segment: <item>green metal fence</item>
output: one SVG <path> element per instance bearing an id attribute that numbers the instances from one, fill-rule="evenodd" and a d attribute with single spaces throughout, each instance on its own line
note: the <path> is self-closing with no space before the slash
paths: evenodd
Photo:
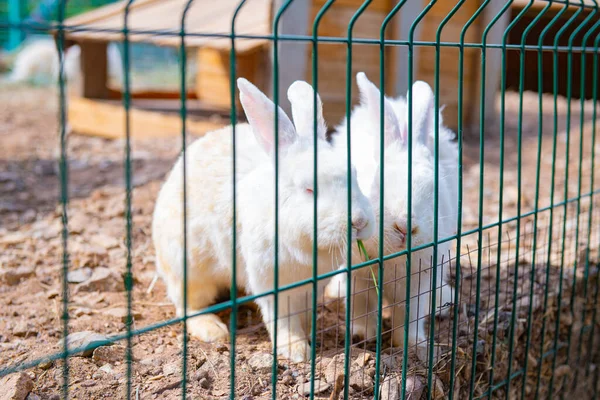
<path id="1" fill-rule="evenodd" d="M 307 43 L 310 55 L 314 143 L 313 152 L 317 152 L 318 119 L 317 94 L 324 83 L 318 67 L 323 54 L 319 44 L 342 44 L 346 50 L 345 81 L 345 114 L 352 114 L 355 46 L 373 46 L 379 50 L 379 88 L 387 88 L 386 49 L 399 47 L 407 52 L 400 66 L 406 73 L 408 111 L 416 105 L 411 89 L 420 69 L 416 53 L 422 49 L 435 48 L 433 90 L 435 105 L 433 116 L 433 242 L 413 243 L 413 218 L 407 220 L 405 250 L 391 253 L 384 247 L 384 220 L 377 226 L 378 250 L 365 261 L 320 274 L 317 242 L 312 239 L 312 278 L 280 285 L 278 264 L 281 252 L 279 208 L 274 208 L 274 287 L 269 292 L 242 294 L 236 284 L 244 261 L 238 258 L 238 181 L 232 180 L 233 197 L 230 299 L 188 315 L 189 287 L 182 285 L 184 315 L 141 327 L 134 325 L 134 178 L 131 131 L 131 38 L 140 35 L 175 37 L 180 39 L 179 54 L 182 179 L 188 179 L 188 80 L 186 40 L 198 36 L 228 39 L 230 121 L 234 155 L 239 135 L 236 47 L 240 41 L 257 37 L 236 34 L 236 17 L 253 6 L 253 1 L 242 0 L 236 7 L 229 32 L 191 33 L 185 18 L 195 1 L 187 0 L 180 11 L 180 28 L 175 31 L 132 30 L 128 24 L 129 13 L 139 0 L 128 0 L 124 6 L 123 34 L 123 107 L 125 111 L 124 171 L 125 199 L 125 256 L 122 267 L 127 314 L 122 332 L 82 347 L 72 347 L 67 338 L 71 332 L 69 307 L 71 292 L 66 276 L 72 268 L 69 226 L 69 158 L 67 142 L 67 94 L 62 73 L 58 83 L 60 135 L 59 177 L 62 230 L 61 351 L 36 359 L 9 361 L 0 367 L 0 377 L 38 368 L 53 360 L 61 382 L 60 397 L 85 397 L 70 378 L 73 356 L 103 346 L 124 341 L 125 376 L 107 396 L 123 398 L 168 397 L 197 398 L 293 398 L 293 392 L 281 389 L 284 378 L 298 372 L 296 397 L 325 398 L 415 399 L 413 389 L 423 398 L 563 398 L 571 394 L 597 399 L 600 349 L 597 325 L 600 243 L 596 162 L 596 142 L 600 9 L 595 1 L 528 1 L 521 4 L 483 0 L 460 27 L 460 41 L 444 41 L 444 28 L 469 2 L 465 0 L 450 3 L 434 0 L 419 6 L 406 38 L 389 39 L 390 26 L 414 0 L 394 1 L 378 30 L 378 39 L 355 38 L 354 27 L 374 4 L 369 0 L 355 6 L 345 37 L 319 36 L 319 26 L 337 0 L 322 2 L 307 35 L 280 34 L 280 23 L 295 0 L 278 2 L 272 21 L 272 34 L 261 37 L 272 45 L 272 96 L 275 116 L 280 112 L 280 48 L 298 42 Z M 240 343 L 240 334 L 241 306 L 274 295 L 274 314 L 285 306 L 286 292 L 306 284 L 313 288 L 306 306 L 310 321 L 310 361 L 295 363 L 274 356 L 267 374 L 271 382 L 254 391 L 238 378 L 248 361 L 239 357 L 247 342 Z M 438 319 L 406 312 L 402 323 L 385 318 L 384 282 L 402 280 L 406 288 L 405 298 L 392 300 L 408 309 L 424 294 L 411 292 L 411 280 L 421 279 L 420 269 L 429 267 L 433 283 L 444 265 L 425 266 L 412 259 L 417 252 L 431 248 L 433 260 L 438 260 L 438 247 L 447 242 L 455 247 L 444 264 L 452 271 L 453 304 L 447 317 Z M 440 73 L 446 69 L 457 70 L 458 215 L 455 235 L 439 237 L 438 210 L 445 196 L 439 184 L 445 173 L 441 164 L 440 97 L 446 85 Z M 191 357 L 206 350 L 189 340 L 186 322 L 195 317 L 230 310 L 230 340 L 224 352 L 228 352 L 227 376 L 214 376 L 227 383 L 225 391 L 211 393 L 193 376 L 198 368 Z M 144 382 L 135 372 L 140 365 L 133 352 L 135 339 L 169 326 L 181 327 L 180 380 L 163 392 L 143 393 Z M 372 341 L 352 339 L 353 283 L 360 271 L 376 265 L 377 336 Z M 344 274 L 346 296 L 334 305 L 345 321 L 336 327 L 337 343 L 326 346 L 319 317 L 330 311 L 318 294 L 318 282 Z M 85 26 L 64 25 L 70 1 L 61 0 L 56 11 L 56 22 L 40 24 L 1 22 L 0 31 L 55 31 L 60 53 L 67 34 L 93 29 Z M 414 113 L 407 112 L 407 216 L 413 215 L 413 172 L 415 160 Z M 497 118 L 487 119 L 489 93 L 496 89 L 485 84 L 490 54 L 501 54 Z M 409 342 L 410 324 L 425 317 L 428 321 L 425 359 L 416 360 Z M 451 10 L 436 24 L 435 41 L 420 40 L 417 32 L 435 5 L 444 3 Z M 464 56 L 469 49 L 475 49 L 481 74 L 476 92 L 465 93 L 465 83 L 471 78 Z M 189 189 L 183 183 L 183 254 L 189 254 Z M 466 102 L 476 97 L 478 123 L 469 136 L 465 114 Z M 383 261 L 406 259 L 406 276 L 398 279 Z M 384 210 L 386 162 L 379 161 L 380 202 L 373 207 Z M 274 147 L 275 204 L 279 204 L 279 147 Z M 313 237 L 319 237 L 318 188 L 314 185 Z M 404 348 L 390 346 L 390 329 L 403 329 Z M 373 371 L 353 356 L 355 348 L 374 356 Z M 383 110 L 378 127 L 380 161 L 385 158 Z M 440 290 L 430 290 L 431 316 L 441 313 L 436 301 Z M 368 388 L 353 381 L 358 364 L 361 375 L 373 378 Z M 352 259 L 353 237 L 347 228 L 345 258 Z M 271 351 L 277 354 L 277 325 L 282 322 L 275 317 Z M 330 381 L 323 370 L 339 362 L 340 369 Z M 346 176 L 348 210 L 352 201 L 352 175 Z M 275 144 L 281 139 L 281 120 L 274 118 Z M 456 49 L 457 59 L 441 59 L 443 49 Z M 497 11 L 477 28 L 473 25 L 491 8 Z M 489 34 L 507 19 L 498 42 Z M 320 159 L 313 156 L 313 180 L 317 181 Z M 189 259 L 183 256 L 183 282 L 187 281 Z M 346 152 L 348 170 L 353 163 L 350 145 Z M 471 30 L 477 30 L 477 41 L 466 40 Z M 525 81 L 534 67 L 537 82 Z M 344 133 L 352 143 L 351 123 Z M 525 87 L 538 89 L 535 94 L 525 92 Z M 381 94 L 379 108 L 384 110 L 385 100 Z M 234 156 L 232 168 L 235 172 L 239 162 Z M 352 214 L 348 212 L 347 226 L 352 226 Z"/>

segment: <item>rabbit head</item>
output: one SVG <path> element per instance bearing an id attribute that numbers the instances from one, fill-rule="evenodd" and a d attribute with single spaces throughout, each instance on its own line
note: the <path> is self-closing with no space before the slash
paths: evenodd
<path id="1" fill-rule="evenodd" d="M 288 97 L 292 106 L 294 125 L 281 108 L 277 111 L 278 135 L 277 148 L 275 137 L 275 104 L 247 80 L 239 78 L 240 99 L 253 133 L 264 154 L 269 160 L 257 168 L 253 184 L 256 189 L 255 215 L 264 220 L 265 215 L 273 215 L 272 202 L 275 192 L 275 150 L 278 149 L 279 227 L 280 243 L 306 262 L 311 263 L 306 257 L 312 253 L 312 246 L 314 215 L 314 197 L 318 196 L 317 209 L 317 244 L 320 254 L 329 254 L 333 251 L 343 251 L 347 240 L 348 218 L 348 180 L 351 188 L 351 225 L 353 239 L 367 239 L 374 233 L 375 217 L 369 201 L 358 187 L 355 168 L 351 167 L 349 172 L 345 154 L 325 141 L 326 125 L 323 118 L 321 100 L 308 83 L 296 80 L 289 88 Z M 315 149 L 317 157 L 316 183 L 314 179 L 314 163 Z M 260 201 L 261 196 L 268 196 L 267 202 Z M 316 133 L 314 127 L 316 114 Z M 273 227 L 272 221 L 266 221 Z"/>
<path id="2" fill-rule="evenodd" d="M 412 158 L 411 162 L 412 184 L 412 210 L 411 225 L 413 246 L 433 241 L 434 201 L 434 172 L 433 155 L 429 146 L 429 138 L 434 122 L 434 97 L 431 88 L 424 82 L 416 82 L 412 88 Z M 396 114 L 391 99 L 383 97 L 383 115 L 384 127 L 383 131 L 384 149 L 384 229 L 386 237 L 386 247 L 391 246 L 390 250 L 397 251 L 399 247 L 404 247 L 407 234 L 409 181 L 408 123 L 407 106 L 403 116 Z M 352 118 L 360 117 L 367 121 L 364 126 L 370 126 L 374 147 L 374 153 L 377 164 L 380 165 L 380 148 L 381 94 L 378 88 L 368 80 L 364 73 L 358 73 L 357 81 L 361 96 L 362 115 L 355 116 L 353 112 Z M 370 194 L 373 205 L 378 208 L 381 194 L 379 165 L 374 176 Z"/>

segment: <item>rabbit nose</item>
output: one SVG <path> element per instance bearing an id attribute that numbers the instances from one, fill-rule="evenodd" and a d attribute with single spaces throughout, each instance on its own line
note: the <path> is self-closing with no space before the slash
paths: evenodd
<path id="1" fill-rule="evenodd" d="M 364 214 L 360 213 L 361 214 L 355 214 L 352 219 L 352 226 L 358 231 L 360 231 L 365 228 L 368 224 L 368 219 Z"/>

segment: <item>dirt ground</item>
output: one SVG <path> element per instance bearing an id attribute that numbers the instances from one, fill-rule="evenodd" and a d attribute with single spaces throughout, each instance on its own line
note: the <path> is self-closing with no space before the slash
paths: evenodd
<path id="1" fill-rule="evenodd" d="M 596 318 L 600 209 L 597 195 L 591 212 L 589 191 L 598 191 L 599 173 L 592 187 L 592 156 L 600 147 L 592 148 L 592 105 L 586 101 L 582 126 L 578 101 L 573 103 L 569 144 L 565 131 L 567 101 L 559 100 L 555 170 L 553 166 L 553 114 L 551 99 L 544 96 L 540 182 L 537 223 L 534 227 L 538 131 L 537 94 L 525 93 L 522 122 L 522 167 L 520 203 L 518 187 L 518 94 L 507 93 L 506 102 L 504 166 L 501 170 L 497 121 L 485 130 L 484 161 L 481 165 L 478 140 L 469 140 L 464 147 L 464 232 L 470 232 L 461 243 L 460 303 L 457 307 L 457 340 L 452 342 L 452 319 L 436 318 L 436 342 L 447 350 L 456 347 L 456 379 L 450 388 L 451 353 L 444 353 L 433 369 L 433 387 L 426 389 L 427 366 L 411 357 L 408 383 L 415 389 L 414 399 L 430 391 L 434 398 L 443 398 L 452 390 L 456 399 L 463 398 L 471 387 L 472 354 L 476 355 L 473 385 L 476 396 L 484 395 L 491 382 L 499 387 L 491 397 L 505 397 L 504 378 L 528 365 L 529 370 L 511 377 L 510 398 L 520 394 L 525 381 L 525 398 L 535 398 L 537 382 L 545 394 L 552 379 L 554 392 L 575 390 L 571 382 L 577 380 L 576 393 L 589 395 L 600 355 Z M 51 88 L 0 88 L 0 370 L 39 360 L 61 351 L 63 327 L 62 278 L 63 256 L 61 189 L 56 160 L 58 150 L 57 95 Z M 68 137 L 68 237 L 69 271 L 68 297 L 69 333 L 88 331 L 107 337 L 124 333 L 127 301 L 123 275 L 126 270 L 124 163 L 124 142 L 74 135 Z M 140 329 L 174 318 L 174 307 L 166 300 L 164 284 L 159 280 L 148 294 L 154 275 L 154 254 L 150 238 L 151 217 L 158 189 L 181 148 L 181 138 L 136 140 L 132 143 L 133 177 L 132 215 L 133 329 Z M 181 398 L 182 326 L 178 322 L 133 337 L 131 393 L 136 399 Z M 257 311 L 251 305 L 240 308 L 235 356 L 236 396 L 247 400 L 272 398 L 271 346 Z M 68 386 L 72 399 L 124 398 L 126 389 L 125 340 L 113 346 L 98 347 L 92 354 L 70 358 Z M 317 398 L 332 398 L 343 369 L 345 313 L 342 301 L 323 301 L 318 316 Z M 227 398 L 230 392 L 230 344 L 207 345 L 192 339 L 188 342 L 187 391 L 189 398 Z M 349 398 L 372 398 L 375 370 L 374 343 L 353 342 Z M 61 361 L 43 361 L 17 377 L 31 385 L 29 399 L 54 399 L 61 395 L 64 369 Z M 294 364 L 280 358 L 276 389 L 278 398 L 302 398 L 311 375 L 310 364 Z M 397 398 L 402 351 L 389 347 L 389 331 L 384 335 L 383 398 Z M 483 171 L 483 200 L 479 209 L 480 177 Z M 504 173 L 502 203 L 498 174 Z M 576 198 L 578 193 L 589 194 L 580 201 L 563 200 Z M 521 214 L 529 214 L 517 225 L 519 206 Z M 450 262 L 453 275 L 457 276 L 455 259 Z M 556 208 L 548 208 L 553 191 Z M 504 220 L 499 239 L 498 216 Z M 484 229 L 478 238 L 479 216 Z M 229 322 L 227 311 L 220 315 Z"/>

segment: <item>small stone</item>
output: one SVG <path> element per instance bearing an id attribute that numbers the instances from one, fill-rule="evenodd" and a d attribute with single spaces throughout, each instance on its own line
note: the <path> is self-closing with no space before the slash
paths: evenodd
<path id="1" fill-rule="evenodd" d="M 366 352 L 362 354 L 361 354 L 355 359 L 354 363 L 360 367 L 365 367 L 368 363 L 371 358 L 371 357 L 370 353 Z"/>
<path id="2" fill-rule="evenodd" d="M 83 387 L 91 387 L 96 385 L 96 382 L 93 380 L 87 380 L 79 384 Z"/>
<path id="3" fill-rule="evenodd" d="M 435 400 L 440 400 L 445 398 L 444 390 L 444 386 L 441 380 L 435 375 L 433 375 L 433 382 L 434 382 L 432 390 L 431 388 L 432 395 L 432 399 Z M 420 397 L 415 397 L 416 400 Z"/>
<path id="4" fill-rule="evenodd" d="M 72 271 L 67 272 L 67 281 L 70 283 L 81 283 L 87 281 L 92 276 L 93 272 L 92 268 L 87 267 L 83 267 Z"/>
<path id="5" fill-rule="evenodd" d="M 34 275 L 35 271 L 33 267 L 29 266 L 20 266 L 16 268 L 6 269 L 0 272 L 0 280 L 6 283 L 11 286 L 17 285 L 22 280 L 30 277 Z"/>
<path id="6" fill-rule="evenodd" d="M 59 296 L 59 292 L 55 290 L 51 290 L 47 293 L 46 297 L 49 299 L 53 299 Z"/>
<path id="7" fill-rule="evenodd" d="M 118 247 L 120 243 L 118 239 L 116 238 L 108 235 L 102 234 L 96 234 L 91 238 L 91 242 L 96 245 L 106 249 L 110 249 Z"/>
<path id="8" fill-rule="evenodd" d="M 114 364 L 114 363 L 125 359 L 126 355 L 126 349 L 124 346 L 115 345 L 111 346 L 101 346 L 93 350 L 92 359 L 99 365 L 110 363 Z"/>
<path id="9" fill-rule="evenodd" d="M 331 387 L 331 385 L 315 378 L 314 383 L 314 394 L 319 394 L 328 391 Z M 297 392 L 302 395 L 307 396 L 311 395 L 311 381 L 302 383 L 297 386 Z"/>
<path id="10" fill-rule="evenodd" d="M 42 360 L 38 366 L 38 367 L 43 370 L 47 370 L 51 368 L 52 367 L 54 363 L 53 360 Z"/>
<path id="11" fill-rule="evenodd" d="M 203 369 L 199 369 L 195 371 L 194 375 L 194 379 L 199 381 L 203 379 L 208 378 L 209 374 L 209 373 L 207 370 Z"/>
<path id="12" fill-rule="evenodd" d="M 93 312 L 93 310 L 89 308 L 83 307 L 77 307 L 71 314 L 78 318 L 84 315 L 91 315 Z"/>
<path id="13" fill-rule="evenodd" d="M 400 390 L 398 380 L 395 376 L 388 376 L 383 382 L 381 386 L 381 394 L 380 398 L 383 400 L 396 400 L 400 398 Z M 411 395 L 407 396 L 408 397 Z"/>
<path id="14" fill-rule="evenodd" d="M 4 234 L 0 239 L 0 244 L 5 245 L 10 245 L 19 244 L 24 242 L 28 240 L 28 236 L 25 234 L 21 232 L 13 232 L 15 233 Z"/>
<path id="15" fill-rule="evenodd" d="M 248 359 L 248 363 L 255 371 L 260 372 L 267 373 L 271 371 L 273 363 L 273 356 L 269 353 L 260 353 L 252 356 Z"/>
<path id="16" fill-rule="evenodd" d="M 217 344 L 215 350 L 216 348 L 216 351 L 222 354 L 223 353 L 230 350 L 229 349 L 228 346 L 224 344 Z"/>
<path id="17" fill-rule="evenodd" d="M 0 387 L 2 391 L 2 400 L 25 400 L 27 396 L 33 388 L 33 382 L 29 376 L 25 373 L 22 372 L 14 374 L 8 375 L 0 379 Z"/>
<path id="18" fill-rule="evenodd" d="M 88 357 L 92 355 L 95 348 L 106 345 L 107 337 L 92 331 L 82 331 L 70 334 L 67 338 L 68 346 L 73 349 L 86 347 L 86 350 L 75 355 L 75 356 L 79 356 Z M 63 340 L 59 341 L 59 345 L 62 345 L 62 341 Z"/>
<path id="19" fill-rule="evenodd" d="M 290 375 L 285 375 L 287 376 L 283 376 L 281 382 L 282 384 L 290 386 L 294 383 L 294 380 L 292 376 Z"/>
<path id="20" fill-rule="evenodd" d="M 200 379 L 199 383 L 202 388 L 206 389 L 210 388 L 210 383 L 208 379 L 207 378 L 203 378 L 201 379 Z"/>
<path id="21" fill-rule="evenodd" d="M 414 400 L 419 400 L 421 397 L 424 390 L 426 386 L 421 377 L 413 375 L 406 377 L 406 389 L 407 399 Z M 442 392 L 443 394 L 443 389 Z"/>
<path id="22" fill-rule="evenodd" d="M 476 346 L 476 354 L 479 355 L 483 355 L 485 352 L 486 343 L 485 340 L 478 340 Z"/>
<path id="23" fill-rule="evenodd" d="M 123 307 L 116 307 L 118 308 L 113 308 L 102 312 L 106 315 L 117 318 L 121 320 L 121 322 L 126 323 L 127 321 L 128 316 L 128 312 L 127 308 Z M 136 311 L 132 310 L 131 311 L 131 317 L 135 320 L 140 319 L 142 318 L 142 314 Z"/>
<path id="24" fill-rule="evenodd" d="M 96 291 L 105 292 L 109 292 L 124 291 L 124 285 L 123 278 L 113 271 L 105 267 L 99 267 L 94 269 L 91 277 L 86 281 L 78 285 L 77 290 L 79 292 L 92 292 Z"/>
<path id="25" fill-rule="evenodd" d="M 15 336 L 22 337 L 26 338 L 32 336 L 36 336 L 38 332 L 36 328 L 30 323 L 25 321 L 21 321 L 13 328 L 12 332 Z"/>
<path id="26" fill-rule="evenodd" d="M 95 372 L 92 376 L 93 379 L 101 379 L 106 375 L 111 375 L 113 374 L 113 370 L 111 366 L 112 365 L 106 364 L 99 368 L 97 372 Z"/>
<path id="27" fill-rule="evenodd" d="M 28 393 L 30 394 L 26 397 L 26 400 L 41 400 L 41 397 L 36 394 L 32 393 Z"/>
<path id="28" fill-rule="evenodd" d="M 167 376 L 173 375 L 177 373 L 180 373 L 181 369 L 181 363 L 179 362 L 172 362 L 174 363 L 170 363 L 163 366 L 163 373 L 166 377 Z"/>
<path id="29" fill-rule="evenodd" d="M 51 176 L 55 175 L 58 169 L 57 164 L 56 166 L 56 161 L 52 160 L 37 160 L 34 166 L 34 170 L 35 174 L 42 176 Z"/>

